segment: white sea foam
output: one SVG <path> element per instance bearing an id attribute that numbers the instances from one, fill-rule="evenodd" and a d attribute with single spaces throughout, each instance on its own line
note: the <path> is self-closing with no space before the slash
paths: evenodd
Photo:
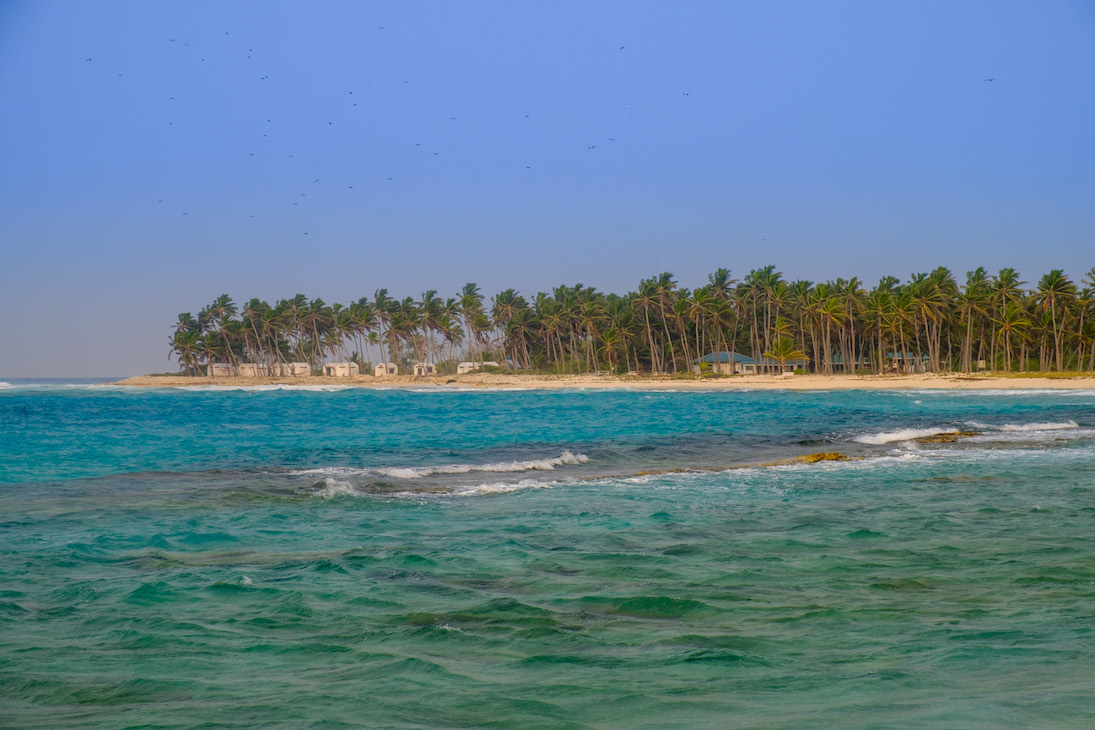
<path id="1" fill-rule="evenodd" d="M 530 489 L 549 489 L 563 483 L 543 480 L 526 479 L 515 482 L 503 482 L 487 483 L 453 490 L 450 494 L 458 497 L 481 496 L 508 493 Z"/>
<path id="2" fill-rule="evenodd" d="M 1078 425 L 1074 420 L 1059 422 L 1042 422 L 994 425 L 971 421 L 967 422 L 968 426 L 983 432 L 978 436 L 999 438 L 999 434 L 1041 434 L 1045 432 L 1077 429 Z M 957 428 L 953 426 L 943 426 L 926 428 L 910 428 L 872 434 L 863 434 L 853 437 L 852 441 L 863 444 L 876 445 L 907 441 L 955 431 Z"/>
<path id="3" fill-rule="evenodd" d="M 519 386 L 458 386 L 435 385 L 431 386 L 406 386 L 398 389 L 414 394 L 444 393 L 461 392 L 501 392 L 522 391 L 545 390 L 541 389 Z"/>
<path id="4" fill-rule="evenodd" d="M 1041 388 L 1037 389 L 1015 388 L 986 388 L 982 389 L 912 389 L 903 391 L 903 395 L 928 395 L 952 398 L 994 396 L 1018 397 L 1027 396 L 1056 396 L 1095 395 L 1095 389 L 1087 388 Z"/>
<path id="5" fill-rule="evenodd" d="M 249 587 L 253 586 L 253 582 L 250 578 L 246 576 L 242 576 L 239 582 L 239 585 L 245 587 Z"/>
<path id="6" fill-rule="evenodd" d="M 565 450 L 558 457 L 520 461 L 478 464 L 448 464 L 413 467 L 405 466 L 367 468 L 339 467 L 330 467 L 302 470 L 291 472 L 300 475 L 316 475 L 345 478 L 359 476 L 371 476 L 380 475 L 398 479 L 417 479 L 437 474 L 464 474 L 476 472 L 495 473 L 506 473 L 528 471 L 552 471 L 558 466 L 586 464 L 590 459 L 586 455 Z"/>
<path id="7" fill-rule="evenodd" d="M 325 481 L 325 487 L 317 492 L 317 495 L 325 499 L 330 499 L 341 496 L 359 496 L 359 492 L 348 482 L 339 480 L 329 477 Z"/>
<path id="8" fill-rule="evenodd" d="M 1065 422 L 1052 422 L 1017 424 L 1005 424 L 998 429 L 1005 432 L 1040 431 L 1061 430 L 1078 428 L 1078 424 L 1074 421 L 1070 420 Z"/>
<path id="9" fill-rule="evenodd" d="M 46 382 L 35 381 L 20 383 L 12 383 L 0 381 L 0 390 L 14 389 L 27 390 L 41 390 L 45 391 L 60 390 L 86 390 L 98 392 L 113 391 L 135 392 L 133 388 L 105 383 L 80 383 Z"/>
<path id="10" fill-rule="evenodd" d="M 386 476 L 403 479 L 413 479 L 438 474 L 462 474 L 474 472 L 504 473 L 537 470 L 545 471 L 554 470 L 556 466 L 585 464 L 590 460 L 585 454 L 574 454 L 568 450 L 554 458 L 481 464 L 458 464 L 416 467 L 379 468 L 375 471 Z"/>
<path id="11" fill-rule="evenodd" d="M 1071 441 L 1095 438 L 1095 429 L 1080 427 L 1075 421 L 1021 424 L 1006 424 L 1002 426 L 991 426 L 970 421 L 970 426 L 982 432 L 968 439 L 971 442 L 1002 442 L 1025 443 L 1053 442 L 1067 440 Z"/>
<path id="12" fill-rule="evenodd" d="M 873 434 L 865 434 L 854 437 L 853 441 L 864 444 L 877 445 L 911 440 L 935 435 L 955 430 L 954 428 L 937 427 L 933 428 L 923 428 L 917 429 L 911 428 Z"/>

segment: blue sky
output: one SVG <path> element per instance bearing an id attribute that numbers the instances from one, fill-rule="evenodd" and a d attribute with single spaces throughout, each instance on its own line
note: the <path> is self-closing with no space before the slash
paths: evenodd
<path id="1" fill-rule="evenodd" d="M 1078 279 L 1095 261 L 1095 2 L 1048 2 L 375 2 L 9 2 L 0 5 L 0 307 L 0 376 L 124 375 L 171 369 L 166 342 L 178 312 L 195 311 L 224 291 L 238 300 L 306 295 L 346 303 L 386 286 L 394 296 L 418 296 L 429 287 L 449 296 L 469 280 L 489 295 L 511 286 L 528 295 L 568 282 L 624 293 L 657 270 L 672 271 L 683 286 L 699 286 L 719 266 L 739 276 L 771 262 L 790 279 L 899 276 L 948 265 L 961 279 L 969 268 L 1016 266 L 1028 282 L 1057 267 Z"/>

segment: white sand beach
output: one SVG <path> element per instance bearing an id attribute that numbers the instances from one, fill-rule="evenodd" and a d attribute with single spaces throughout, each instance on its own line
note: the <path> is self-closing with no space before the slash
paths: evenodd
<path id="1" fill-rule="evenodd" d="M 852 389 L 875 390 L 937 389 L 996 390 L 1035 389 L 1095 389 L 1095 376 L 1051 377 L 1044 376 L 1018 377 L 960 374 L 866 375 L 727 376 L 695 378 L 675 376 L 561 375 L 538 375 L 473 373 L 464 375 L 430 377 L 392 376 L 378 378 L 372 376 L 338 377 L 303 376 L 299 377 L 233 377 L 137 376 L 118 381 L 117 385 L 140 387 L 171 387 L 204 386 L 240 387 L 267 385 L 381 387 L 418 387 L 543 389 L 620 388 L 659 390 L 845 390 Z"/>

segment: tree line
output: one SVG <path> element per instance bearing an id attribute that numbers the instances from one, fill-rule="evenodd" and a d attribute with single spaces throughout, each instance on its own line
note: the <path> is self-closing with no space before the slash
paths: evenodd
<path id="1" fill-rule="evenodd" d="M 1095 266 L 1085 274 L 1079 286 L 1060 269 L 1051 270 L 1029 288 L 1015 269 L 1005 268 L 992 276 L 982 267 L 968 273 L 961 284 L 946 267 L 912 275 L 906 282 L 886 275 L 870 290 L 856 277 L 819 283 L 802 280 L 786 281 L 774 266 L 765 266 L 735 280 L 728 269 L 719 268 L 694 290 L 682 287 L 669 272 L 641 280 L 636 290 L 620 295 L 577 284 L 538 293 L 530 299 L 509 288 L 487 299 L 473 282 L 449 298 L 429 289 L 418 298 L 392 298 L 384 288 L 345 306 L 299 295 L 270 304 L 255 297 L 241 307 L 223 294 L 195 315 L 180 313 L 170 341 L 171 354 L 187 374 L 200 375 L 212 364 L 256 363 L 274 367 L 289 362 L 306 362 L 317 371 L 326 360 L 357 361 L 365 373 L 372 362 L 395 362 L 405 368 L 415 361 L 434 362 L 451 371 L 458 360 L 494 360 L 515 368 L 559 373 L 614 372 L 674 373 L 691 371 L 695 360 L 710 352 L 734 351 L 758 359 L 808 359 L 812 372 L 885 372 L 896 364 L 934 372 L 987 369 L 1008 371 L 1095 370 Z"/>

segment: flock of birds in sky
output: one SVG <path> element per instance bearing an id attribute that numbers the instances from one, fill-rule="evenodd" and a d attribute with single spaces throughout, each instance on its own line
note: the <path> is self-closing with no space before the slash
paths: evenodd
<path id="1" fill-rule="evenodd" d="M 286 165 L 279 164 L 273 174 L 287 185 L 298 175 L 302 175 L 300 181 L 311 180 L 309 188 L 316 192 L 322 190 L 321 177 L 315 174 L 316 170 L 312 170 L 313 175 L 307 175 L 307 163 L 301 164 L 294 153 L 286 150 L 287 158 L 295 161 Z M 361 104 L 366 104 L 361 94 L 355 96 L 354 89 L 346 89 L 345 104 L 340 111 L 336 106 L 326 110 L 326 128 L 336 127 L 337 115 L 343 112 L 351 112 Z M 311 193 L 298 188 L 298 192 L 288 204 L 290 208 L 300 209 L 308 200 Z M 262 134 L 260 139 L 269 139 L 278 127 L 274 122 L 274 114 L 265 120 L 264 128 L 257 131 Z M 255 48 L 247 48 L 244 54 L 241 47 L 230 50 L 229 55 L 243 56 L 249 64 L 255 60 Z M 390 169 L 387 174 L 382 173 L 374 178 L 375 182 L 383 181 L 390 183 L 396 180 L 399 173 Z M 191 56 L 188 63 L 193 63 L 193 57 L 197 56 L 199 64 L 205 63 L 212 54 L 208 51 L 206 56 L 199 56 L 197 51 L 187 51 Z M 189 49 L 191 43 L 171 37 L 166 39 L 168 44 L 174 44 Z M 254 78 L 256 83 L 266 83 L 272 79 L 269 73 L 256 74 Z M 339 185 L 345 184 L 347 190 L 355 190 L 355 183 L 345 179 L 332 184 Z M 598 148 L 598 142 L 591 142 L 585 146 L 586 152 L 594 153 Z M 623 113 L 633 117 L 631 105 L 624 105 Z M 166 197 L 157 199 L 157 205 L 170 206 Z M 603 138 L 602 142 L 611 144 L 616 142 L 616 136 Z M 177 213 L 182 216 L 190 216 L 190 210 L 179 208 Z M 455 123 L 459 121 L 457 116 L 450 114 L 447 118 L 448 123 Z M 533 170 L 533 164 L 518 163 L 519 167 L 529 170 Z M 431 157 L 438 157 L 442 152 L 436 149 L 429 152 Z M 251 158 L 256 158 L 256 151 L 250 149 L 246 154 Z M 690 97 L 692 91 L 681 91 L 679 96 Z M 995 76 L 982 79 L 986 83 L 996 81 Z M 252 220 L 256 218 L 256 212 L 248 212 L 247 217 Z M 414 148 L 421 150 L 423 142 L 414 142 Z M 175 120 L 167 119 L 166 124 L 175 128 Z M 617 51 L 621 53 L 626 52 L 626 46 L 619 45 Z M 91 56 L 84 59 L 86 63 L 93 63 L 95 59 Z M 280 103 L 295 103 L 292 99 L 283 99 Z M 525 113 L 522 118 L 530 120 L 531 114 Z M 176 96 L 169 96 L 170 102 L 176 102 Z M 377 26 L 377 31 L 383 31 L 385 26 Z M 402 85 L 409 85 L 411 81 L 403 80 Z M 224 37 L 230 37 L 230 32 L 224 31 Z M 300 235 L 308 236 L 309 232 L 305 230 Z M 316 140 L 312 139 L 307 142 L 313 145 Z M 117 77 L 124 77 L 123 73 L 117 73 Z"/>
<path id="2" fill-rule="evenodd" d="M 304 199 L 309 197 L 309 193 L 302 191 L 297 194 L 298 200 L 294 200 L 289 203 L 290 207 L 299 208 Z M 190 49 L 191 43 L 170 36 L 166 42 Z M 248 48 L 244 55 L 247 61 L 254 61 L 255 48 Z M 267 82 L 272 77 L 267 73 L 255 76 L 257 82 Z M 359 94 L 355 100 L 349 101 L 349 110 L 358 107 L 361 98 Z M 397 174 L 393 172 L 383 176 L 386 182 L 394 182 L 397 178 Z M 263 138 L 269 138 L 274 127 L 268 127 L 261 133 Z M 597 142 L 586 146 L 585 150 L 591 152 L 598 149 Z M 157 198 L 157 205 L 169 206 L 169 202 L 163 198 Z M 189 216 L 191 211 L 179 209 L 178 214 L 182 216 Z M 206 63 L 209 56 L 197 56 L 199 63 Z M 311 184 L 315 185 L 321 182 L 320 177 L 311 177 Z M 616 143 L 616 137 L 607 137 L 603 141 L 609 143 Z M 95 62 L 94 55 L 84 59 L 85 64 Z M 630 105 L 625 105 L 625 110 L 628 116 L 633 116 Z M 328 119 L 325 126 L 334 127 L 336 122 L 332 119 Z M 452 115 L 446 119 L 450 122 L 457 122 L 459 117 Z M 522 164 L 524 170 L 533 170 L 533 164 Z M 166 122 L 167 126 L 175 127 L 175 121 L 169 118 Z M 430 154 L 431 158 L 441 155 L 440 151 L 434 150 Z M 346 183 L 346 189 L 354 191 L 355 185 Z M 347 97 L 354 97 L 354 90 L 347 90 Z M 297 159 L 295 154 L 287 153 L 287 159 Z M 423 142 L 414 142 L 415 148 L 422 148 Z M 266 118 L 265 123 L 269 125 L 274 123 L 272 118 Z M 626 46 L 620 45 L 617 50 L 621 52 L 626 51 Z M 255 151 L 248 151 L 248 157 L 256 157 Z M 248 218 L 252 219 L 256 218 L 256 213 L 248 213 Z M 682 92 L 681 96 L 689 97 L 691 92 Z M 169 96 L 169 101 L 176 102 L 176 96 Z M 125 74 L 117 72 L 116 77 L 124 78 Z M 530 119 L 532 114 L 524 114 L 523 119 Z M 383 31 L 385 26 L 377 26 L 377 31 Z M 410 81 L 404 80 L 401 84 L 410 85 Z M 231 36 L 230 32 L 225 31 L 224 36 Z M 307 230 L 300 235 L 309 235 Z M 284 174 L 292 175 L 287 169 Z"/>

